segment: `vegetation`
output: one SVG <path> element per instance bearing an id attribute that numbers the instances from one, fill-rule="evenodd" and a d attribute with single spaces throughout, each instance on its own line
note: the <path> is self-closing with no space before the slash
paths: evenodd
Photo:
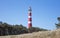
<path id="1" fill-rule="evenodd" d="M 55 24 L 57 29 L 59 29 L 60 28 L 60 24 Z"/>
<path id="2" fill-rule="evenodd" d="M 60 17 L 58 17 L 57 20 L 58 20 L 58 24 L 55 24 L 57 29 L 59 29 L 60 27 Z"/>
<path id="3" fill-rule="evenodd" d="M 14 35 L 21 34 L 34 32 L 41 31 L 46 31 L 46 29 L 42 29 L 37 27 L 33 27 L 29 29 L 28 29 L 21 24 L 22 25 L 11 25 L 6 23 L 0 22 L 0 36 L 5 35 Z"/>

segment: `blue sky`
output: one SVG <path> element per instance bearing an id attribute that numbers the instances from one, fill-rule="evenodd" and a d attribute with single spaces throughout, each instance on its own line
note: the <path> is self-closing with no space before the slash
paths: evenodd
<path id="1" fill-rule="evenodd" d="M 28 7 L 31 6 L 32 8 L 32 21 L 33 27 L 36 27 L 43 28 L 51 30 L 56 29 L 55 24 L 56 23 L 58 23 L 57 18 L 58 17 L 60 16 L 60 0 L 0 0 L 0 21 L 5 22 L 9 24 L 21 24 L 27 27 L 28 23 Z"/>

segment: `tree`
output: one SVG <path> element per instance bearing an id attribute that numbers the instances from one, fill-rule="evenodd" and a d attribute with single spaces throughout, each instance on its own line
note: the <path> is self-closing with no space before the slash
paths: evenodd
<path id="1" fill-rule="evenodd" d="M 45 29 L 40 28 L 36 27 L 32 27 L 28 29 L 24 26 L 22 24 L 18 25 L 11 25 L 6 23 L 0 22 L 0 36 L 5 35 L 14 35 L 27 33 L 35 32 L 40 31 L 44 31 Z"/>
<path id="2" fill-rule="evenodd" d="M 28 32 L 31 32 L 29 33 L 34 32 L 42 31 L 46 31 L 48 30 L 36 27 L 32 27 L 28 29 Z"/>
<path id="3" fill-rule="evenodd" d="M 55 24 L 57 29 L 59 29 L 60 27 L 60 17 L 58 17 L 57 20 L 58 20 L 58 24 Z"/>

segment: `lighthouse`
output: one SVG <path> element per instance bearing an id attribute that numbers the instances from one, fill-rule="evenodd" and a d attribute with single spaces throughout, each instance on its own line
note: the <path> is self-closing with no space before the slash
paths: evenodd
<path id="1" fill-rule="evenodd" d="M 29 7 L 28 12 L 28 29 L 32 27 L 32 11 L 31 7 Z"/>

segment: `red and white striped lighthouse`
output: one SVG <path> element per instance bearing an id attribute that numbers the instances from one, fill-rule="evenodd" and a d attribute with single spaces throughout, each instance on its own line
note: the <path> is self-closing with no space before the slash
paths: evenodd
<path id="1" fill-rule="evenodd" d="M 31 14 L 32 10 L 31 7 L 29 7 L 28 12 L 28 28 L 31 28 L 32 26 L 32 12 Z"/>

